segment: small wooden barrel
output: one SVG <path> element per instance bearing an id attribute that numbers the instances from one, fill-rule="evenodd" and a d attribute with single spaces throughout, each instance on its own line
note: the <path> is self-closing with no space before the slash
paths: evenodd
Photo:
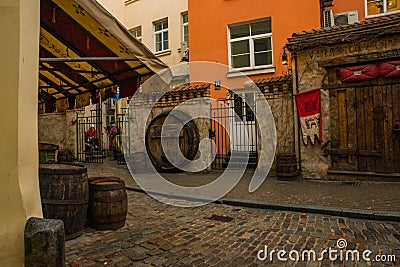
<path id="1" fill-rule="evenodd" d="M 43 143 L 39 143 L 38 145 L 39 153 L 39 162 L 40 164 L 49 163 L 56 163 L 56 153 L 59 148 L 59 146 L 54 144 Z"/>
<path id="2" fill-rule="evenodd" d="M 88 212 L 90 224 L 93 228 L 101 230 L 115 230 L 124 226 L 126 221 L 128 201 L 127 200 L 127 194 L 125 188 L 125 184 L 122 179 L 110 177 L 101 177 L 97 179 L 91 179 L 89 186 L 89 196 L 90 194 Z"/>
<path id="3" fill-rule="evenodd" d="M 293 180 L 297 179 L 298 175 L 297 164 L 296 155 L 292 153 L 286 154 L 282 153 L 278 153 L 276 156 L 276 175 L 278 180 Z"/>
<path id="4" fill-rule="evenodd" d="M 81 165 L 63 164 L 41 164 L 39 168 L 39 180 L 43 214 L 44 218 L 55 219 L 59 219 L 64 222 L 65 236 L 66 240 L 72 239 L 78 236 L 83 232 L 89 197 L 87 174 L 87 168 Z"/>

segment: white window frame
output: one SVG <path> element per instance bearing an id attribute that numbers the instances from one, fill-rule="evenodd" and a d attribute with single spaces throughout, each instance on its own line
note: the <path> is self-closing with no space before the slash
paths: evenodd
<path id="1" fill-rule="evenodd" d="M 188 13 L 187 11 L 182 13 L 181 14 L 182 33 L 182 42 L 187 42 L 187 46 L 188 45 L 189 35 L 189 28 L 188 30 L 187 36 L 187 40 L 185 40 L 185 27 L 187 27 L 188 28 L 189 21 L 186 22 L 185 23 L 183 19 L 186 14 L 188 17 Z"/>
<path id="2" fill-rule="evenodd" d="M 154 52 L 156 53 L 160 53 L 168 51 L 170 51 L 169 48 L 170 44 L 169 43 L 169 25 L 168 18 L 164 18 L 160 20 L 158 20 L 153 22 L 153 30 L 154 48 Z M 168 23 L 168 27 L 166 29 L 162 29 L 158 31 L 156 31 L 156 24 L 161 23 L 162 25 L 165 21 Z M 157 50 L 157 45 L 156 38 L 157 34 L 161 34 L 161 40 L 162 49 L 158 51 Z M 168 48 L 165 48 L 164 45 L 164 37 L 163 37 L 165 32 L 167 32 L 168 40 Z"/>
<path id="3" fill-rule="evenodd" d="M 138 27 L 134 27 L 129 30 L 129 31 L 132 35 L 134 37 L 140 42 L 142 42 L 142 27 L 140 26 L 136 26 Z M 139 29 L 140 31 L 140 36 L 137 36 L 137 33 Z"/>
<path id="4" fill-rule="evenodd" d="M 263 34 L 255 35 L 254 36 L 250 35 L 249 36 L 232 39 L 231 40 L 230 29 L 233 26 L 247 25 L 268 19 L 272 18 L 265 18 L 263 19 L 243 22 L 241 23 L 231 24 L 227 26 L 228 38 L 228 58 L 229 70 L 230 72 L 243 71 L 259 70 L 261 69 L 274 68 L 274 58 L 273 43 L 272 32 Z M 232 41 L 242 41 L 244 40 L 249 40 L 250 65 L 249 67 L 233 68 L 232 66 L 232 62 L 231 45 Z M 265 65 L 255 66 L 254 45 L 254 40 L 259 39 L 267 38 L 268 36 L 271 40 L 271 46 L 272 60 L 271 64 Z"/>
<path id="5" fill-rule="evenodd" d="M 400 10 L 389 12 L 387 12 L 387 1 L 389 0 L 382 0 L 383 4 L 384 12 L 379 14 L 375 14 L 369 15 L 368 12 L 368 0 L 364 0 L 365 13 L 365 17 L 368 18 L 372 18 L 382 16 L 393 14 L 400 13 Z M 376 2 L 380 2 L 377 0 L 376 0 Z M 399 1 L 398 6 L 400 3 Z"/>

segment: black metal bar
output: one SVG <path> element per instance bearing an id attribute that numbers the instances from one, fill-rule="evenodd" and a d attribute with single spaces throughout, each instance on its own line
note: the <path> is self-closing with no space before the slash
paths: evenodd
<path id="1" fill-rule="evenodd" d="M 137 61 L 139 60 L 135 57 L 81 57 L 77 58 L 39 58 L 39 62 L 82 62 L 101 61 Z"/>
<path id="2" fill-rule="evenodd" d="M 97 103 L 95 109 L 90 111 L 90 116 L 85 116 L 79 117 L 79 114 L 77 114 L 77 160 L 81 162 L 99 163 L 103 163 L 102 135 L 102 114 L 101 103 Z M 95 136 L 91 136 L 92 138 L 88 135 L 88 129 L 93 125 L 96 132 Z"/>
<path id="3" fill-rule="evenodd" d="M 66 73 L 80 73 L 97 74 L 104 74 L 104 72 L 98 71 L 81 70 L 73 69 L 70 70 L 66 69 L 59 69 L 52 67 L 53 68 L 48 68 L 41 66 L 39 68 L 40 71 L 47 71 L 53 73 L 59 73 L 57 72 Z"/>

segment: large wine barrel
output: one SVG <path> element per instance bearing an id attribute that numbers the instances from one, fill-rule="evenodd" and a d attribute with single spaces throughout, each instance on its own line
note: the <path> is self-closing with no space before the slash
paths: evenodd
<path id="1" fill-rule="evenodd" d="M 99 177 L 96 179 L 91 178 L 89 185 L 90 198 L 89 199 L 88 215 L 91 226 L 96 229 L 103 230 L 114 230 L 123 227 L 125 224 L 127 213 L 127 206 L 128 204 L 124 181 L 122 179 L 110 177 Z"/>
<path id="2" fill-rule="evenodd" d="M 87 174 L 87 168 L 81 165 L 63 164 L 41 164 L 39 167 L 39 180 L 43 214 L 44 218 L 55 219 L 59 219 L 64 222 L 65 236 L 66 240 L 74 238 L 78 236 L 83 232 L 87 209 L 89 197 Z"/>
<path id="3" fill-rule="evenodd" d="M 296 155 L 292 153 L 278 153 L 276 156 L 276 175 L 277 179 L 282 180 L 293 180 L 297 179 L 298 175 L 297 164 Z"/>
<path id="4" fill-rule="evenodd" d="M 170 112 L 163 113 L 155 117 L 148 126 L 146 132 L 146 148 L 151 161 L 156 169 L 161 172 L 170 172 L 179 170 L 176 166 L 180 166 L 184 162 L 178 158 L 173 158 L 173 155 L 178 155 L 176 150 L 177 146 L 186 159 L 191 160 L 196 156 L 199 146 L 199 132 L 197 127 L 193 120 L 186 123 L 189 119 L 188 115 L 182 112 L 174 111 L 172 115 Z M 168 145 L 161 146 L 161 138 L 162 128 L 164 128 L 163 133 L 163 138 L 167 139 Z M 178 129 L 182 129 L 179 134 L 178 140 L 174 130 Z M 172 158 L 167 158 L 166 154 L 172 155 Z M 171 151 L 164 151 L 164 149 L 169 150 Z M 169 161 L 173 161 L 174 165 Z M 166 122 L 167 117 L 168 117 L 168 121 Z M 178 146 L 176 143 L 178 141 Z"/>

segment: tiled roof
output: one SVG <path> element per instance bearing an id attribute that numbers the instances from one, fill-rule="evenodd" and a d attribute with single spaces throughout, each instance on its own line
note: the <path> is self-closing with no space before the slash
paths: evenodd
<path id="1" fill-rule="evenodd" d="M 400 33 L 400 14 L 393 15 L 389 15 L 350 24 L 317 29 L 295 33 L 288 39 L 287 46 L 289 50 L 294 51 L 325 45 L 340 43 L 352 42 L 358 40 L 366 39 L 367 40 L 379 36 Z"/>
<path id="2" fill-rule="evenodd" d="M 276 83 L 283 83 L 290 82 L 292 78 L 292 76 L 286 75 L 285 76 L 281 76 L 269 78 L 260 79 L 254 80 L 254 82 L 256 85 L 260 85 Z"/>
<path id="3" fill-rule="evenodd" d="M 200 84 L 193 84 L 195 85 L 186 84 L 175 87 L 170 90 L 170 91 L 174 92 L 183 91 L 200 90 L 208 89 L 210 88 L 210 84 L 208 83 L 204 83 Z"/>

